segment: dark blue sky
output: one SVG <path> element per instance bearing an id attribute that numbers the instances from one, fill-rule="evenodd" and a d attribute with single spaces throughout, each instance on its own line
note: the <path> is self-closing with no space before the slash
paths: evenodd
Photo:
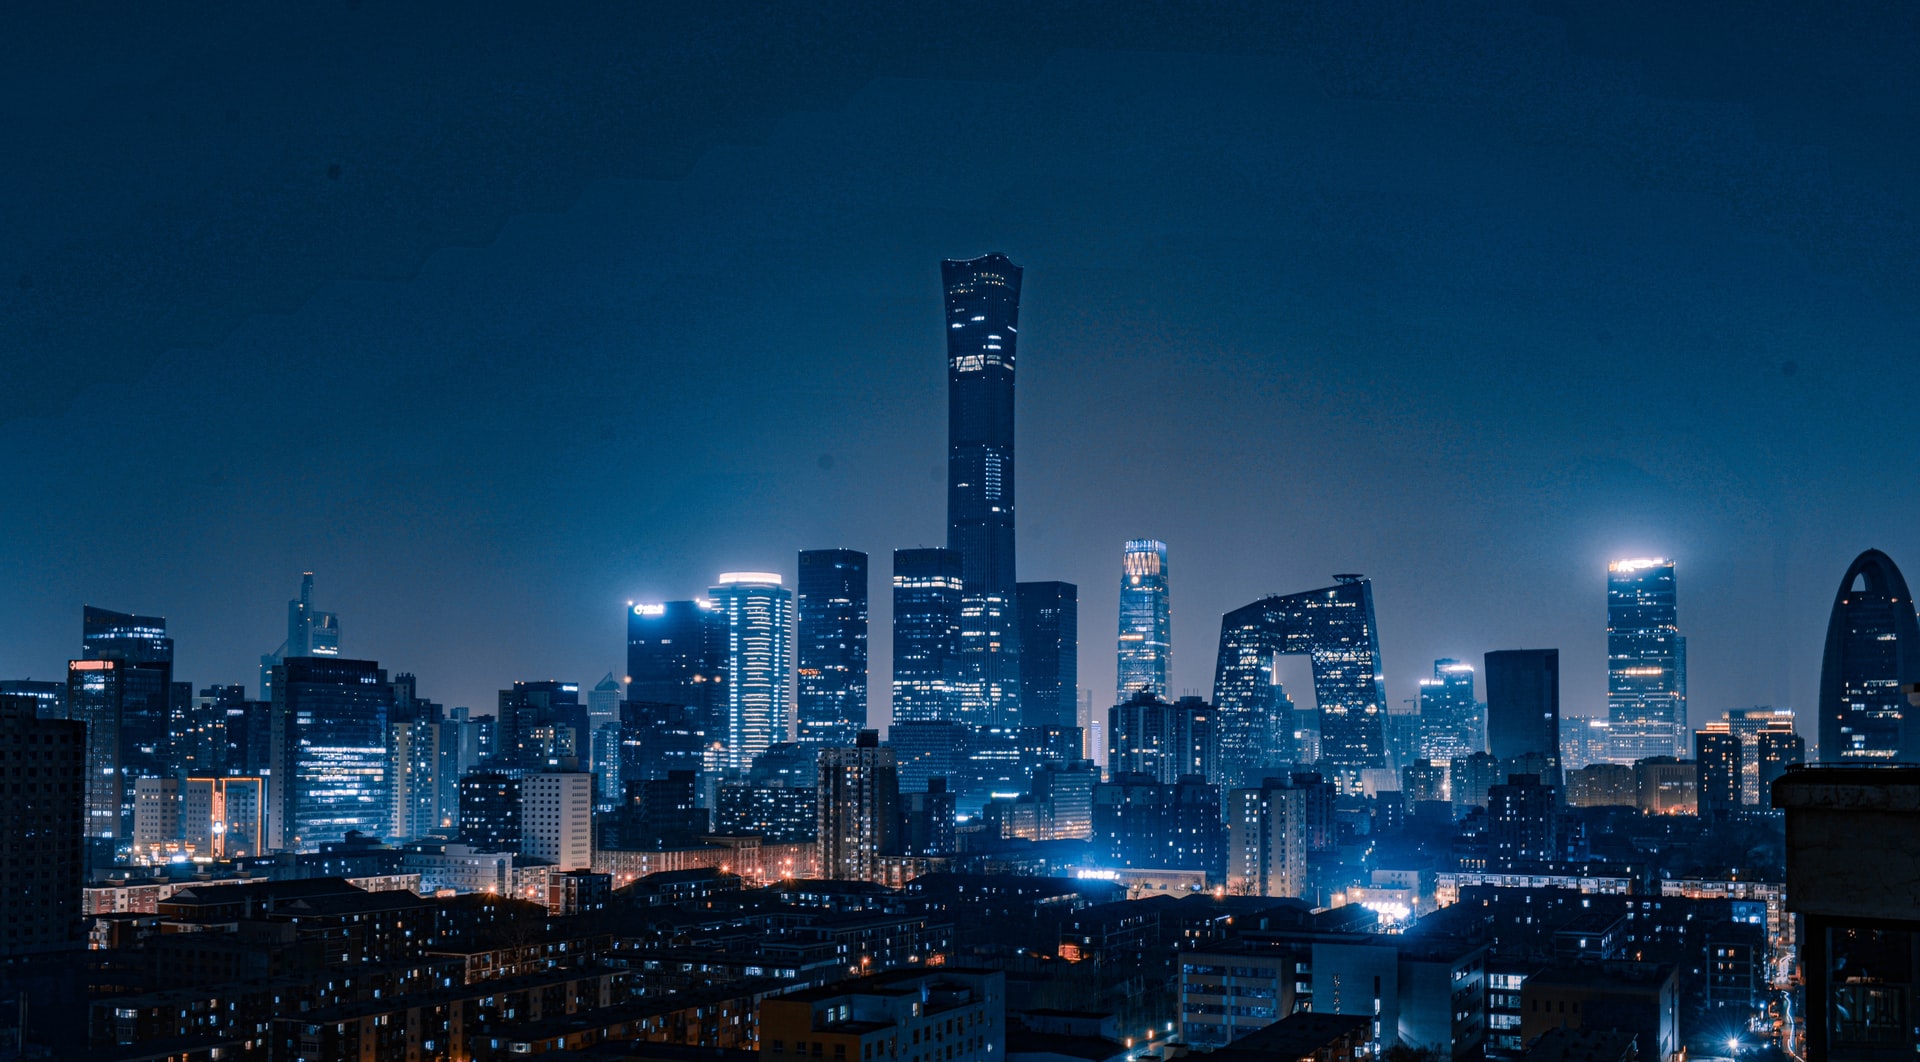
<path id="1" fill-rule="evenodd" d="M 56 677 L 77 648 L 82 602 L 169 616 L 184 678 L 252 683 L 303 568 L 318 570 L 321 606 L 341 611 L 346 651 L 419 674 L 425 695 L 484 706 L 513 678 L 594 679 L 621 666 L 625 601 L 698 594 L 720 569 L 792 567 L 797 548 L 846 545 L 873 553 L 944 541 L 944 383 L 937 260 L 1003 249 L 1027 269 L 1020 366 L 1020 575 L 1080 583 L 1082 686 L 1109 691 L 1119 546 L 1135 535 L 1171 543 L 1177 686 L 1208 687 L 1220 614 L 1262 593 L 1322 586 L 1336 570 L 1373 576 L 1391 698 L 1405 699 L 1434 657 L 1549 644 L 1564 651 L 1566 709 L 1591 714 L 1604 703 L 1604 562 L 1649 551 L 1678 557 L 1695 721 L 1756 701 L 1811 707 L 1829 596 L 1853 554 L 1875 545 L 1920 574 L 1915 446 L 1920 15 L 1907 5 L 1803 7 L 1518 4 L 1216 5 L 1154 15 L 1098 4 L 896 9 L 889 5 L 391 9 L 390 5 L 13 11 L 0 50 L 0 114 L 11 139 L 0 197 L 0 675 Z M 887 591 L 876 581 L 874 689 L 886 686 Z"/>

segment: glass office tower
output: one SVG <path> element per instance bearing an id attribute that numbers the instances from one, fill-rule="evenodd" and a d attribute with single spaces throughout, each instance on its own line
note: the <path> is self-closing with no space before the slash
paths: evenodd
<path id="1" fill-rule="evenodd" d="M 1550 766 L 1542 781 L 1550 785 L 1561 785 L 1560 756 L 1558 649 L 1492 651 L 1485 654 L 1487 704 L 1485 725 L 1491 754 L 1503 763 L 1529 756 L 1538 757 Z"/>
<path id="2" fill-rule="evenodd" d="M 900 549 L 894 552 L 893 599 L 893 648 L 892 717 L 894 721 L 961 721 L 965 718 L 956 687 L 959 667 L 958 635 L 961 621 L 963 588 L 962 559 L 956 550 L 940 548 Z"/>
<path id="3" fill-rule="evenodd" d="M 1077 727 L 1078 723 L 1077 681 L 1077 587 L 1071 583 L 1055 581 L 1018 582 L 1017 593 L 1021 649 L 1021 718 L 1023 726 Z"/>
<path id="4" fill-rule="evenodd" d="M 1920 761 L 1920 729 L 1912 718 L 1915 710 L 1900 687 L 1920 681 L 1920 625 L 1916 624 L 1915 605 L 1902 574 L 1886 554 L 1870 549 L 1856 558 L 1843 577 L 1830 615 L 1819 690 L 1818 758 L 1823 762 Z"/>
<path id="5" fill-rule="evenodd" d="M 165 776 L 170 752 L 169 719 L 176 714 L 174 699 L 183 698 L 182 710 L 190 706 L 191 690 L 177 691 L 172 680 L 173 643 L 166 633 L 165 618 L 122 613 L 90 606 L 83 608 L 83 658 L 69 663 L 67 703 L 68 718 L 87 723 L 87 835 L 103 848 L 115 848 L 131 840 L 135 779 Z"/>
<path id="6" fill-rule="evenodd" d="M 1484 729 L 1475 692 L 1475 673 L 1472 666 L 1453 659 L 1435 660 L 1433 676 L 1419 682 L 1419 716 L 1418 757 L 1445 763 L 1484 750 L 1481 738 Z"/>
<path id="7" fill-rule="evenodd" d="M 1277 653 L 1310 657 L 1319 718 L 1319 759 L 1343 787 L 1357 791 L 1361 770 L 1385 766 L 1383 727 L 1386 705 L 1370 582 L 1359 574 L 1339 574 L 1333 586 L 1291 595 L 1266 597 L 1223 616 L 1214 690 L 1222 785 L 1258 785 L 1268 770 L 1285 767 L 1300 756 L 1291 726 L 1291 703 L 1274 679 L 1273 661 Z"/>
<path id="8" fill-rule="evenodd" d="M 1614 561 L 1608 568 L 1608 702 L 1612 761 L 1627 764 L 1653 756 L 1687 757 L 1689 741 L 1686 699 L 1685 639 L 1677 632 L 1677 588 L 1674 561 L 1664 558 L 1639 558 Z"/>
<path id="9" fill-rule="evenodd" d="M 789 694 L 793 608 L 793 593 L 784 587 L 778 572 L 729 572 L 720 574 L 719 583 L 709 590 L 716 612 L 725 617 L 727 636 L 727 681 L 723 716 L 724 767 L 731 771 L 745 770 L 774 740 L 786 740 L 790 717 Z"/>
<path id="10" fill-rule="evenodd" d="M 1119 603 L 1117 675 L 1118 695 L 1115 703 L 1123 703 L 1135 693 L 1144 691 L 1162 699 L 1168 695 L 1171 643 L 1167 548 L 1162 541 L 1141 539 L 1128 541 L 1124 547 Z"/>
<path id="11" fill-rule="evenodd" d="M 333 657 L 290 657 L 273 669 L 272 774 L 268 797 L 275 807 L 268 820 L 275 850 L 314 850 L 323 844 L 341 841 L 353 829 L 374 836 L 385 835 L 390 824 L 395 791 L 388 746 L 395 691 L 377 662 Z"/>
<path id="12" fill-rule="evenodd" d="M 868 555 L 844 548 L 800 551 L 796 603 L 796 741 L 803 744 L 850 746 L 866 724 L 868 680 Z"/>
<path id="13" fill-rule="evenodd" d="M 965 595 L 960 640 L 959 694 L 966 719 L 972 726 L 1017 725 L 1019 684 L 1015 548 L 1014 384 L 1022 271 L 1003 254 L 994 253 L 970 260 L 943 261 L 949 382 L 948 547 L 960 554 Z"/>

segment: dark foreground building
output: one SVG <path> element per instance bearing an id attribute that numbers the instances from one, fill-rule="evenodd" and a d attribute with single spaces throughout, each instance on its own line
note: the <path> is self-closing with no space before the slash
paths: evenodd
<path id="1" fill-rule="evenodd" d="M 1772 802 L 1786 817 L 1786 906 L 1803 920 L 1802 966 L 1805 978 L 1805 1058 L 1847 1062 L 1913 1057 L 1920 1035 L 1920 838 L 1920 767 L 1852 767 L 1814 766 L 1790 769 L 1772 787 Z"/>

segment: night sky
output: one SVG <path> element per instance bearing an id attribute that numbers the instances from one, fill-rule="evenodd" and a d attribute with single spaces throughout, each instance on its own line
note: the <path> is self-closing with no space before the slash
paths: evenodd
<path id="1" fill-rule="evenodd" d="M 1373 577 L 1390 701 L 1406 699 L 1435 657 L 1557 645 L 1568 713 L 1602 710 L 1606 560 L 1646 552 L 1677 557 L 1694 723 L 1753 702 L 1811 709 L 1830 595 L 1854 553 L 1877 546 L 1920 577 L 1915 419 L 1920 380 L 1920 8 L 1909 5 L 1220 4 L 1147 15 L 1110 4 L 925 5 L 410 5 L 14 7 L 0 43 L 0 677 L 58 678 L 79 648 L 82 603 L 166 615 L 186 680 L 254 684 L 305 568 L 342 622 L 345 653 L 418 674 L 423 696 L 482 707 L 515 678 L 596 679 L 623 666 L 625 602 L 698 595 L 726 568 L 794 570 L 796 549 L 846 545 L 874 555 L 874 718 L 885 718 L 891 549 L 945 543 L 945 376 L 938 260 L 1002 250 L 1024 267 L 1018 452 L 1020 576 L 1081 585 L 1081 685 L 1109 700 L 1121 542 L 1142 535 L 1170 543 L 1177 688 L 1208 690 L 1220 614 L 1263 593 L 1311 589 L 1348 570 Z"/>

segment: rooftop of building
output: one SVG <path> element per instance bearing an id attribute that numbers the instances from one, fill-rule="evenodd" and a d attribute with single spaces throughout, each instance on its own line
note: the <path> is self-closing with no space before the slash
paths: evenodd
<path id="1" fill-rule="evenodd" d="M 1308 1056 L 1343 1038 L 1367 1036 L 1371 1019 L 1363 1015 L 1342 1015 L 1312 1012 L 1297 1012 L 1214 1051 L 1208 1057 L 1216 1062 L 1270 1062 L 1276 1059 L 1293 1059 Z"/>
<path id="2" fill-rule="evenodd" d="M 861 978 L 845 980 L 784 995 L 781 999 L 808 1004 L 854 995 L 904 995 L 918 991 L 922 981 L 934 986 L 943 980 L 952 980 L 958 977 L 981 977 L 997 975 L 1000 971 L 969 967 L 914 967 L 888 971 Z"/>
<path id="3" fill-rule="evenodd" d="M 1673 979 L 1676 969 L 1672 964 L 1622 961 L 1591 964 L 1560 963 L 1542 969 L 1530 976 L 1526 983 L 1528 988 L 1567 987 L 1583 987 L 1624 990 L 1652 990 Z"/>
<path id="4" fill-rule="evenodd" d="M 1614 1029 L 1578 1029 L 1561 1026 L 1549 1030 L 1530 1044 L 1523 1055 L 1524 1062 L 1626 1062 L 1637 1057 L 1636 1034 Z"/>
<path id="5" fill-rule="evenodd" d="M 1876 763 L 1872 764 L 1817 764 L 1790 767 L 1772 785 L 1772 805 L 1777 808 L 1908 812 L 1920 811 L 1920 765 Z"/>
<path id="6" fill-rule="evenodd" d="M 1101 1037 L 1060 1035 L 1034 1032 L 1016 1026 L 1008 1028 L 1005 1051 L 1009 1058 L 1025 1055 L 1047 1055 L 1081 1059 L 1091 1062 L 1106 1062 L 1126 1056 L 1129 1050 L 1123 1043 Z"/>

